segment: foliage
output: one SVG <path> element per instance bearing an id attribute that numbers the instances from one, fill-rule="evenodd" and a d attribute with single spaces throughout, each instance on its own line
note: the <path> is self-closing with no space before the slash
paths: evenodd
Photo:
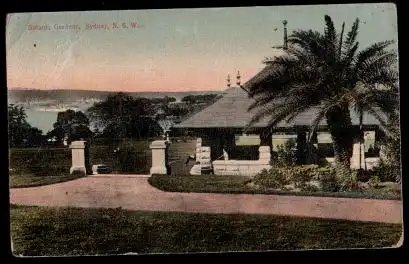
<path id="1" fill-rule="evenodd" d="M 188 95 L 182 98 L 181 100 L 182 102 L 186 102 L 188 104 L 195 104 L 206 103 L 213 100 L 219 96 L 216 94 L 205 94 L 203 95 Z"/>
<path id="2" fill-rule="evenodd" d="M 308 192 L 316 192 L 320 191 L 319 187 L 316 186 L 311 184 L 306 184 L 301 186 L 301 191 Z"/>
<path id="3" fill-rule="evenodd" d="M 18 147 L 39 147 L 45 143 L 45 139 L 42 134 L 42 131 L 35 127 L 32 127 L 26 120 L 27 116 L 23 107 L 12 104 L 8 106 L 8 124 L 9 144 L 11 148 Z"/>
<path id="4" fill-rule="evenodd" d="M 381 182 L 380 178 L 379 177 L 375 175 L 375 176 L 372 177 L 369 181 L 369 185 L 374 188 L 379 188 L 379 186 Z"/>
<path id="5" fill-rule="evenodd" d="M 90 119 L 90 120 L 100 127 L 103 127 L 102 137 L 116 139 L 120 139 L 130 137 L 137 139 L 158 136 L 160 135 L 162 130 L 155 120 L 151 117 L 153 114 L 153 106 L 150 100 L 145 98 L 134 98 L 124 93 L 116 93 L 118 94 L 108 96 L 106 100 L 101 102 L 96 103 L 86 111 Z"/>
<path id="6" fill-rule="evenodd" d="M 379 189 L 367 189 L 362 192 L 351 191 L 339 192 L 335 192 L 330 188 L 325 188 L 331 191 L 323 191 L 320 186 L 318 191 L 314 193 L 313 187 L 308 187 L 308 184 L 298 192 L 274 189 L 270 187 L 266 187 L 254 181 L 254 178 L 242 176 L 214 176 L 202 175 L 194 176 L 182 174 L 176 174 L 171 176 L 165 175 L 152 175 L 147 181 L 154 187 L 163 191 L 174 192 L 197 193 L 213 193 L 246 194 L 282 195 L 301 196 L 335 197 L 352 198 L 380 199 L 393 200 L 400 200 L 401 196 L 400 189 L 387 189 L 383 188 Z M 326 180 L 325 176 L 321 177 Z M 288 183 L 289 181 L 284 182 Z"/>
<path id="7" fill-rule="evenodd" d="M 386 127 L 387 130 L 393 132 L 389 134 L 389 136 L 384 138 L 381 142 L 383 146 L 383 151 L 384 157 L 382 157 L 379 166 L 375 170 L 377 175 L 384 181 L 395 181 L 399 183 L 401 182 L 401 162 L 400 127 L 400 123 L 398 114 L 393 114 L 389 116 L 389 121 Z"/>
<path id="8" fill-rule="evenodd" d="M 358 181 L 358 171 L 356 170 L 352 170 L 348 176 L 341 179 L 337 178 L 337 179 L 340 189 L 338 190 L 343 191 L 355 191 L 359 190 Z"/>
<path id="9" fill-rule="evenodd" d="M 330 167 L 329 167 L 324 170 L 321 171 L 319 179 L 322 191 L 327 192 L 336 192 L 340 190 L 340 187 L 338 182 L 336 178 L 336 172 L 334 168 Z"/>
<path id="10" fill-rule="evenodd" d="M 61 148 L 57 149 L 41 148 L 19 148 L 21 149 L 11 148 L 9 155 L 9 165 L 13 172 L 17 174 L 28 174 L 36 176 L 55 176 L 68 174 L 71 166 L 71 153 L 69 149 Z"/>
<path id="11" fill-rule="evenodd" d="M 281 169 L 282 173 L 284 173 L 294 184 L 296 188 L 304 188 L 307 184 L 313 177 L 313 169 L 307 167 L 301 166 L 296 166 L 292 167 L 288 167 L 284 169 Z"/>
<path id="12" fill-rule="evenodd" d="M 82 139 L 88 141 L 92 136 L 92 132 L 89 128 L 89 121 L 85 114 L 80 111 L 76 111 L 69 109 L 63 112 L 59 112 L 57 116 L 57 121 L 53 125 L 54 129 L 47 133 L 47 137 L 56 139 L 57 144 L 62 144 L 65 138 L 67 140 L 67 144 L 69 144 L 73 141 Z"/>
<path id="13" fill-rule="evenodd" d="M 246 87 L 249 92 L 249 97 L 256 99 L 248 110 L 259 109 L 247 127 L 252 126 L 264 118 L 268 118 L 268 129 L 273 128 L 282 121 L 290 122 L 300 114 L 314 107 L 319 110 L 311 123 L 310 136 L 314 132 L 322 120 L 326 120 L 333 140 L 336 167 L 339 180 L 346 179 L 345 187 L 351 179 L 350 166 L 353 138 L 358 133 L 353 128 L 351 118 L 351 109 L 361 115 L 364 111 L 372 114 L 383 124 L 382 113 L 389 113 L 395 111 L 398 103 L 398 78 L 396 67 L 397 57 L 395 51 L 387 49 L 394 41 L 384 41 L 373 44 L 359 51 L 357 41 L 359 18 L 355 22 L 350 31 L 344 36 L 344 23 L 340 35 L 336 30 L 332 19 L 326 14 L 325 19 L 326 24 L 324 33 L 311 30 L 296 30 L 288 37 L 288 46 L 284 55 L 266 59 L 266 66 L 263 77 L 252 81 Z M 381 86 L 386 89 L 377 89 Z"/>
<path id="14" fill-rule="evenodd" d="M 116 153 L 114 163 L 114 168 L 120 172 L 123 173 L 132 173 L 139 172 L 145 168 L 146 168 L 146 164 L 148 164 L 146 160 L 147 157 L 145 153 L 141 152 L 137 152 L 133 149 L 124 147 L 126 148 L 122 148 Z"/>
<path id="15" fill-rule="evenodd" d="M 286 185 L 290 183 L 289 177 L 281 170 L 273 167 L 274 168 L 268 169 L 270 170 L 264 169 L 259 173 L 255 176 L 253 181 L 255 184 L 270 188 L 279 189 L 283 188 Z"/>
<path id="16" fill-rule="evenodd" d="M 282 145 L 277 146 L 277 151 L 275 157 L 273 157 L 272 162 L 272 166 L 276 166 L 281 167 L 291 166 L 295 165 L 296 159 L 296 145 L 295 140 L 291 139 L 287 141 L 286 141 L 283 147 Z"/>
<path id="17" fill-rule="evenodd" d="M 382 182 L 389 181 L 395 182 L 400 182 L 401 174 L 401 169 L 399 164 L 395 164 L 390 162 L 387 162 L 381 159 L 378 165 L 378 166 L 373 169 L 373 175 L 377 176 Z"/>

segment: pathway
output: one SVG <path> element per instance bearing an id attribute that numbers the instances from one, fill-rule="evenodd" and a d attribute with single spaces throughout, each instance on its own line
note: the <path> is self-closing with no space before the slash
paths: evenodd
<path id="1" fill-rule="evenodd" d="M 52 206 L 86 207 L 103 208 L 120 208 L 128 210 L 166 211 L 183 212 L 224 213 L 268 214 L 311 217 L 392 223 L 402 223 L 402 216 L 403 212 L 402 201 L 341 198 L 323 197 L 313 197 L 270 195 L 228 194 L 180 193 L 163 192 L 149 185 L 147 176 L 121 175 L 94 175 L 88 177 L 57 184 L 32 188 L 10 189 L 10 203 L 21 205 Z"/>

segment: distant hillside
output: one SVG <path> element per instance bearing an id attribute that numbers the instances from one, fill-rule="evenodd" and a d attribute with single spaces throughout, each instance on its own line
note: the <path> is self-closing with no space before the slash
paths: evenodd
<path id="1" fill-rule="evenodd" d="M 67 101 L 74 101 L 84 99 L 96 99 L 101 100 L 105 99 L 108 95 L 113 94 L 118 92 L 99 91 L 83 90 L 48 90 L 26 89 L 8 89 L 8 98 L 9 102 L 25 102 L 43 100 L 56 100 L 64 102 Z M 135 97 L 158 98 L 162 98 L 166 96 L 173 97 L 180 101 L 184 96 L 189 95 L 219 94 L 219 91 L 205 91 L 201 92 L 193 91 L 192 92 L 188 91 L 189 92 L 126 92 Z"/>

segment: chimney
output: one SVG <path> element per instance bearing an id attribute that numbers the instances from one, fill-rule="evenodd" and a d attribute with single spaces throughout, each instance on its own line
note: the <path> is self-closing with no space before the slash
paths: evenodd
<path id="1" fill-rule="evenodd" d="M 240 83 L 241 85 L 240 77 L 241 79 L 240 73 L 238 70 L 237 75 L 237 83 L 236 81 L 237 86 L 241 86 Z"/>
<path id="2" fill-rule="evenodd" d="M 230 89 L 231 84 L 230 80 L 230 76 L 228 73 L 227 77 L 226 81 L 227 79 L 227 87 L 229 87 Z"/>
<path id="3" fill-rule="evenodd" d="M 283 42 L 284 46 L 284 49 L 287 50 L 288 46 L 287 33 L 287 29 L 286 24 L 287 26 L 287 20 L 285 20 L 282 22 L 284 26 L 284 44 Z"/>

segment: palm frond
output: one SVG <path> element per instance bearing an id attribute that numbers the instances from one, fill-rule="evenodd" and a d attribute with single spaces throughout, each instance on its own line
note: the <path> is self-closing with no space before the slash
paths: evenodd
<path id="1" fill-rule="evenodd" d="M 293 32 L 288 38 L 288 44 L 291 45 L 296 45 L 305 50 L 313 54 L 318 57 L 323 57 L 324 55 L 323 51 L 325 50 L 325 38 L 317 31 L 307 30 L 309 31 L 303 30 L 296 30 L 298 31 L 293 31 Z"/>
<path id="2" fill-rule="evenodd" d="M 383 41 L 375 43 L 364 49 L 360 51 L 356 57 L 355 67 L 358 68 L 363 64 L 369 59 L 377 55 L 385 53 L 385 49 L 389 46 L 395 42 L 392 40 L 386 40 L 388 41 Z"/>
<path id="3" fill-rule="evenodd" d="M 338 48 L 338 61 L 340 61 L 342 56 L 342 51 L 343 41 L 343 37 L 345 26 L 345 22 L 343 22 L 340 35 L 339 39 Z"/>
<path id="4" fill-rule="evenodd" d="M 348 54 L 350 50 L 353 46 L 356 40 L 357 34 L 358 34 L 359 24 L 359 18 L 356 18 L 355 22 L 353 24 L 351 29 L 348 33 L 343 46 L 344 46 L 344 54 Z"/>
<path id="5" fill-rule="evenodd" d="M 380 123 L 380 127 L 387 137 L 393 137 L 395 136 L 393 132 L 388 128 L 387 120 L 384 120 L 381 113 L 376 109 L 372 107 L 369 107 L 366 109 L 368 113 L 372 114 L 379 122 Z"/>
<path id="6" fill-rule="evenodd" d="M 335 27 L 333 22 L 330 16 L 326 15 L 325 14 L 325 19 L 326 27 L 324 33 L 325 44 L 326 52 L 326 56 L 331 62 L 336 61 L 337 40 Z"/>

